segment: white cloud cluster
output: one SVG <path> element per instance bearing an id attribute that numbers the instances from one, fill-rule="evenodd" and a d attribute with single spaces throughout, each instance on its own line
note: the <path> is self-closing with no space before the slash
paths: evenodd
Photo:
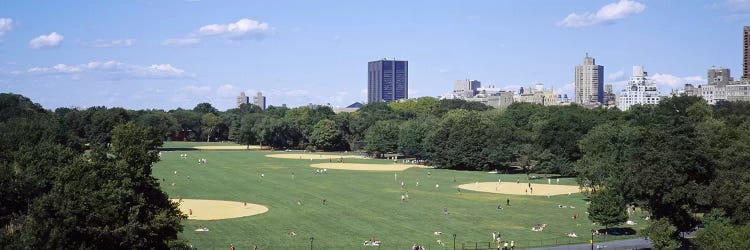
<path id="1" fill-rule="evenodd" d="M 236 22 L 227 24 L 212 24 L 203 26 L 198 30 L 198 34 L 201 36 L 225 35 L 231 38 L 241 38 L 250 36 L 252 37 L 259 38 L 263 35 L 271 30 L 271 28 L 268 23 L 256 21 L 251 19 L 243 18 Z"/>
<path id="2" fill-rule="evenodd" d="M 201 37 L 221 36 L 232 40 L 251 39 L 261 40 L 274 29 L 268 23 L 245 18 L 243 18 L 235 22 L 226 24 L 211 24 L 202 26 L 195 32 L 190 34 L 183 38 L 177 38 L 167 39 L 162 42 L 162 45 L 169 46 L 183 46 L 196 44 L 201 42 Z"/>
<path id="3" fill-rule="evenodd" d="M 200 43 L 200 39 L 196 38 L 178 38 L 174 39 L 168 39 L 162 42 L 162 45 L 167 46 L 185 46 L 192 45 Z"/>
<path id="4" fill-rule="evenodd" d="M 49 47 L 55 47 L 61 44 L 65 37 L 55 32 L 53 32 L 48 35 L 42 35 L 33 39 L 29 42 L 30 47 L 36 49 L 44 48 Z"/>
<path id="5" fill-rule="evenodd" d="M 13 20 L 9 18 L 0 18 L 0 39 L 2 39 L 2 38 L 5 33 L 6 32 L 12 30 L 13 26 Z"/>
<path id="6" fill-rule="evenodd" d="M 739 13 L 746 12 L 750 12 L 750 0 L 727 0 L 720 3 L 716 3 L 710 6 L 715 7 L 719 7 L 724 8 L 731 12 Z"/>
<path id="7" fill-rule="evenodd" d="M 619 2 L 607 4 L 601 8 L 594 14 L 590 13 L 581 14 L 573 13 L 570 14 L 564 19 L 558 23 L 559 26 L 576 28 L 604 24 L 610 24 L 617 20 L 623 19 L 635 14 L 645 11 L 646 5 L 635 1 L 627 0 L 620 0 Z"/>
<path id="8" fill-rule="evenodd" d="M 94 61 L 85 64 L 75 65 L 58 64 L 51 67 L 36 67 L 28 69 L 27 73 L 34 75 L 72 75 L 73 79 L 78 79 L 83 75 L 94 78 L 101 78 L 113 80 L 134 79 L 174 79 L 187 78 L 192 77 L 184 71 L 169 64 L 157 64 L 146 66 L 128 64 L 115 61 L 108 61 L 104 62 Z"/>
<path id="9" fill-rule="evenodd" d="M 656 73 L 649 78 L 658 85 L 663 86 L 667 88 L 679 88 L 683 87 L 683 85 L 688 83 L 696 85 L 699 84 L 706 84 L 706 79 L 700 76 L 694 76 L 680 77 L 669 74 Z"/>
<path id="10" fill-rule="evenodd" d="M 625 72 L 622 70 L 621 70 L 608 74 L 607 80 L 611 81 L 615 81 L 620 80 L 625 78 Z"/>
<path id="11" fill-rule="evenodd" d="M 706 7 L 713 8 L 724 9 L 730 12 L 722 17 L 726 19 L 732 21 L 741 20 L 750 17 L 750 0 L 724 0 L 726 1 L 710 4 Z"/>
<path id="12" fill-rule="evenodd" d="M 99 48 L 104 48 L 123 47 L 129 47 L 134 45 L 135 43 L 136 42 L 132 39 L 118 39 L 112 40 L 98 39 L 88 44 L 90 47 Z"/>

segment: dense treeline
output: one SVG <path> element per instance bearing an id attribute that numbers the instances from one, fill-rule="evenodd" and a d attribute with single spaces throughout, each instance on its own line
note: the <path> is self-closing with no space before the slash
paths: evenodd
<path id="1" fill-rule="evenodd" d="M 45 233 L 41 227 L 25 226 L 34 221 L 32 216 L 47 216 L 52 214 L 34 214 L 37 202 L 67 199 L 82 203 L 67 193 L 55 191 L 78 184 L 82 190 L 107 192 L 98 185 L 70 179 L 75 171 L 112 168 L 110 172 L 130 165 L 121 150 L 136 150 L 140 158 L 135 165 L 148 166 L 155 161 L 147 155 L 165 140 L 196 141 L 233 141 L 246 145 L 260 145 L 277 149 L 342 150 L 361 150 L 377 156 L 393 153 L 424 160 L 435 167 L 465 170 L 523 171 L 576 177 L 582 187 L 591 192 L 594 211 L 590 218 L 606 226 L 613 226 L 622 222 L 625 204 L 636 204 L 648 211 L 655 222 L 650 237 L 664 240 L 664 246 L 672 246 L 679 231 L 689 230 L 703 220 L 705 227 L 694 242 L 702 247 L 711 246 L 721 236 L 746 235 L 726 232 L 750 228 L 750 103 L 746 102 L 722 102 L 712 106 L 696 97 L 671 97 L 654 106 L 636 106 L 625 112 L 614 109 L 589 109 L 578 106 L 544 106 L 519 102 L 503 109 L 494 109 L 480 103 L 426 97 L 400 102 L 367 104 L 356 112 L 336 114 L 326 106 L 288 108 L 271 106 L 267 110 L 248 104 L 221 112 L 207 103 L 201 103 L 191 110 L 128 110 L 120 108 L 93 107 L 83 110 L 63 108 L 50 112 L 20 96 L 3 94 L 0 100 L 0 128 L 4 133 L 0 154 L 2 160 L 0 222 L 6 229 L 5 240 Z M 150 178 L 150 171 L 132 171 L 120 174 L 141 176 L 145 186 L 158 187 Z M 136 131 L 119 134 L 138 137 L 143 141 L 125 140 L 116 137 L 121 130 Z M 118 145 L 123 142 L 144 144 L 146 148 L 132 149 Z M 45 204 L 46 213 L 72 208 Z M 731 244 L 748 245 L 740 237 Z M 162 204 L 160 209 L 170 209 L 168 204 Z M 80 154 L 90 148 L 91 154 Z M 63 211 L 74 215 L 77 211 Z"/>
<path id="2" fill-rule="evenodd" d="M 130 112 L 122 109 L 93 108 L 83 112 L 60 109 L 55 113 L 46 110 L 22 96 L 10 94 L 0 94 L 0 162 L 0 249 L 151 249 L 184 248 L 184 243 L 176 238 L 182 227 L 179 221 L 185 217 L 160 189 L 157 180 L 151 176 L 151 167 L 158 159 L 155 148 L 161 144 L 161 135 L 156 136 L 152 128 L 143 127 L 132 121 Z M 91 148 L 86 152 L 82 151 L 84 147 Z"/>

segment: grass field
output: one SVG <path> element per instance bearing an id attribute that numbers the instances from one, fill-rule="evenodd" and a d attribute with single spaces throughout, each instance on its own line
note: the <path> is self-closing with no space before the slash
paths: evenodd
<path id="1" fill-rule="evenodd" d="M 572 243 L 588 243 L 592 226 L 586 215 L 586 202 L 582 194 L 551 196 L 537 196 L 494 194 L 464 190 L 457 192 L 457 185 L 477 182 L 526 180 L 526 175 L 508 175 L 435 169 L 411 168 L 401 172 L 381 172 L 338 170 L 329 169 L 326 174 L 314 174 L 310 164 L 323 162 L 323 160 L 276 159 L 263 156 L 274 152 L 233 150 L 229 151 L 165 151 L 154 169 L 154 175 L 162 181 L 162 188 L 172 198 L 225 200 L 260 204 L 269 208 L 268 212 L 256 216 L 210 221 L 185 220 L 182 237 L 199 249 L 227 249 L 231 243 L 238 249 L 251 249 L 256 244 L 261 249 L 309 249 L 312 236 L 315 249 L 374 249 L 378 247 L 363 247 L 361 243 L 373 236 L 382 242 L 381 249 L 409 249 L 412 243 L 424 245 L 426 249 L 453 249 L 453 232 L 457 235 L 456 242 L 459 249 L 462 244 L 473 247 L 477 245 L 486 247 L 494 230 L 500 232 L 504 240 L 514 240 L 519 248 Z M 165 148 L 189 148 L 196 145 L 233 145 L 229 143 L 194 143 L 165 143 Z M 359 159 L 347 159 L 347 163 L 390 163 L 385 160 Z M 534 232 L 529 229 L 536 224 L 549 224 L 543 232 Z M 636 214 L 630 218 L 637 223 L 635 230 L 647 224 Z M 403 179 L 410 199 L 403 203 L 400 196 L 406 192 L 400 188 Z M 561 184 L 576 185 L 574 179 L 560 179 Z M 636 236 L 607 236 L 607 240 L 622 239 Z M 208 227 L 210 232 L 195 232 L 199 226 Z M 207 158 L 207 164 L 201 166 L 196 162 L 200 158 Z M 580 238 L 570 238 L 565 235 L 574 231 Z M 531 183 L 546 184 L 546 179 L 536 179 Z M 444 247 L 436 245 L 439 238 L 446 243 Z M 188 153 L 188 159 L 179 159 L 182 153 Z M 436 231 L 444 232 L 442 236 L 433 236 Z M 505 199 L 510 199 L 511 206 L 505 206 Z M 443 215 L 443 208 L 448 208 L 449 215 Z M 503 203 L 504 210 L 498 210 L 497 205 Z M 558 204 L 576 208 L 558 208 Z M 578 214 L 576 221 L 571 218 L 572 214 Z M 439 184 L 441 189 L 435 190 L 435 184 Z M 289 236 L 289 232 L 295 232 L 296 236 Z M 327 205 L 322 204 L 323 199 L 327 200 Z M 597 236 L 596 241 L 605 240 Z"/>

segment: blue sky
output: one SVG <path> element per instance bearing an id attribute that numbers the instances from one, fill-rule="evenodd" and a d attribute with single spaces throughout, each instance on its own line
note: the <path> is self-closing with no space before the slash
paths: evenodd
<path id="1" fill-rule="evenodd" d="M 330 103 L 339 107 L 366 99 L 367 62 L 385 57 L 409 60 L 410 97 L 441 95 L 450 91 L 455 80 L 468 78 L 480 80 L 483 84 L 514 89 L 540 82 L 563 93 L 572 94 L 574 67 L 582 62 L 586 51 L 605 67 L 606 83 L 614 83 L 616 91 L 627 80 L 634 65 L 643 65 L 664 93 L 683 84 L 705 82 L 706 70 L 712 66 L 729 67 L 736 78 L 741 72 L 742 48 L 742 27 L 750 24 L 750 0 L 686 1 L 607 0 L 603 1 L 292 1 L 137 1 L 3 1 L 0 5 L 0 92 L 22 93 L 50 109 L 61 107 L 117 106 L 135 109 L 154 108 L 162 109 L 191 108 L 201 102 L 209 102 L 221 110 L 232 108 L 239 92 L 265 92 L 269 105 L 299 106 L 309 103 Z"/>

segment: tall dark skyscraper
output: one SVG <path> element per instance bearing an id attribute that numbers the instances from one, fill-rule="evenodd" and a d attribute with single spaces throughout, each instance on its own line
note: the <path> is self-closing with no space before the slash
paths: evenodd
<path id="1" fill-rule="evenodd" d="M 384 60 L 374 61 L 368 63 L 368 103 L 384 101 L 388 102 L 408 98 L 408 61 Z"/>
<path id="2" fill-rule="evenodd" d="M 744 26 L 743 33 L 743 73 L 741 78 L 746 79 L 750 79 L 750 26 Z"/>

